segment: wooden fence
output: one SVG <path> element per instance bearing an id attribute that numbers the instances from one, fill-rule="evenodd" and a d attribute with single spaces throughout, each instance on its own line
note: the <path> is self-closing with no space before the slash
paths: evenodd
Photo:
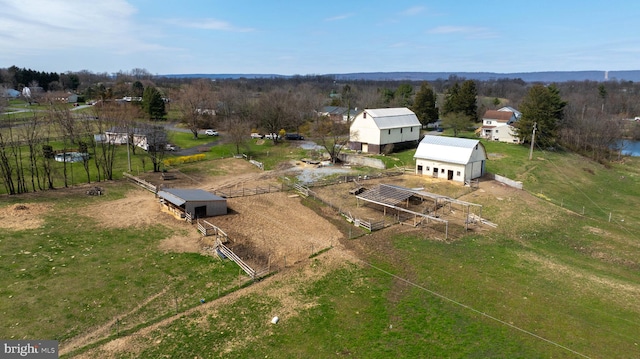
<path id="1" fill-rule="evenodd" d="M 384 220 L 376 221 L 368 221 L 358 218 L 353 217 L 350 213 L 343 212 L 341 208 L 335 206 L 331 203 L 321 198 L 316 192 L 305 186 L 297 183 L 292 185 L 292 189 L 301 195 L 305 197 L 311 196 L 315 199 L 332 208 L 338 211 L 338 213 L 346 218 L 348 222 L 352 223 L 356 226 L 361 227 L 370 231 L 370 232 L 382 229 L 384 228 L 385 224 Z"/>
<path id="2" fill-rule="evenodd" d="M 223 230 L 209 222 L 205 220 L 198 220 L 197 225 L 198 231 L 204 236 L 216 236 L 218 240 L 219 240 L 223 243 L 227 243 L 229 240 L 228 236 Z"/>
<path id="3" fill-rule="evenodd" d="M 384 227 L 385 221 L 383 220 L 370 222 L 359 219 L 358 218 L 358 223 L 357 223 L 359 226 L 368 230 L 371 232 L 385 228 Z"/>
<path id="4" fill-rule="evenodd" d="M 242 197 L 261 194 L 274 192 L 278 192 L 282 191 L 282 187 L 269 184 L 267 187 L 263 187 L 247 188 L 244 187 L 239 189 L 221 189 L 215 190 L 212 192 L 216 195 L 226 198 Z"/>
<path id="5" fill-rule="evenodd" d="M 227 258 L 234 262 L 254 280 L 268 274 L 270 268 L 266 268 L 258 271 L 252 268 L 232 251 L 231 249 L 226 246 L 218 239 L 216 239 L 216 250 L 223 254 Z"/>
<path id="6" fill-rule="evenodd" d="M 146 189 L 154 193 L 154 194 L 157 193 L 158 188 L 154 185 L 153 184 L 142 179 L 125 172 L 123 175 L 126 178 L 145 189 Z"/>

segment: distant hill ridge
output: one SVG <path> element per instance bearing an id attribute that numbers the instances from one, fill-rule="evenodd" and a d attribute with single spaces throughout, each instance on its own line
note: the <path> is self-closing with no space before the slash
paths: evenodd
<path id="1" fill-rule="evenodd" d="M 453 75 L 461 78 L 485 81 L 495 79 L 521 79 L 526 82 L 546 82 L 544 83 L 575 81 L 603 81 L 610 80 L 640 82 L 640 70 L 616 71 L 594 71 L 556 71 L 534 72 L 506 73 L 482 72 L 370 72 L 335 74 L 316 74 L 320 76 L 330 76 L 340 80 L 400 81 L 432 81 L 440 79 L 446 79 Z M 266 78 L 291 78 L 299 76 L 316 76 L 314 75 L 290 75 L 268 74 L 168 74 L 159 76 L 177 78 L 209 78 L 213 79 Z"/>

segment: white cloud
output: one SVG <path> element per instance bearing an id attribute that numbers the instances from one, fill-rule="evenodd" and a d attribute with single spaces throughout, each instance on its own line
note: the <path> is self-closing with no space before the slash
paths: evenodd
<path id="1" fill-rule="evenodd" d="M 134 19 L 137 9 L 124 0 L 104 0 L 97 2 L 88 2 L 80 0 L 0 0 L 0 48 L 11 49 L 14 54 L 31 55 L 46 55 L 48 51 L 57 51 L 75 47 L 94 48 L 124 52 L 154 49 L 157 45 L 149 44 L 142 40 L 142 34 Z"/>
<path id="2" fill-rule="evenodd" d="M 164 22 L 177 26 L 189 28 L 193 28 L 207 30 L 215 30 L 233 32 L 251 32 L 256 30 L 252 28 L 245 28 L 237 27 L 225 21 L 218 20 L 216 19 L 208 18 L 206 19 L 169 19 Z"/>
<path id="3" fill-rule="evenodd" d="M 343 15 L 339 15 L 331 17 L 325 19 L 325 21 L 329 22 L 334 21 L 344 20 L 349 18 L 353 16 L 353 14 L 341 14 Z"/>
<path id="4" fill-rule="evenodd" d="M 416 6 L 409 8 L 401 12 L 402 15 L 409 16 L 414 16 L 419 14 L 423 12 L 426 8 L 422 6 Z"/>
<path id="5" fill-rule="evenodd" d="M 491 31 L 487 28 L 481 27 L 452 26 L 451 26 L 440 26 L 432 29 L 427 32 L 433 34 L 459 34 L 464 35 L 468 38 L 473 38 L 477 39 L 482 38 L 492 38 L 499 37 L 495 33 Z"/>

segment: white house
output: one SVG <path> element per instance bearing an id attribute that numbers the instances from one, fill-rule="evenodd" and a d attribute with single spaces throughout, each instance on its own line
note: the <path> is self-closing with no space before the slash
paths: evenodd
<path id="1" fill-rule="evenodd" d="M 483 126 L 479 129 L 481 137 L 489 140 L 513 143 L 519 143 L 521 142 L 517 135 L 513 124 L 518 121 L 521 116 L 520 112 L 510 107 L 504 107 L 498 110 L 487 110 L 483 116 Z"/>
<path id="2" fill-rule="evenodd" d="M 426 135 L 419 144 L 414 157 L 416 161 L 416 174 L 421 175 L 426 175 L 439 178 L 461 182 L 467 184 L 470 180 L 481 177 L 485 174 L 485 163 L 487 159 L 486 151 L 482 143 L 478 140 L 467 139 L 441 136 L 436 136 Z"/>
<path id="3" fill-rule="evenodd" d="M 379 109 L 367 109 L 356 115 L 350 129 L 350 141 L 349 145 L 351 149 L 361 151 L 365 153 L 382 153 L 386 145 L 392 145 L 400 147 L 415 146 L 420 137 L 421 124 L 415 114 L 407 108 L 383 108 Z"/>

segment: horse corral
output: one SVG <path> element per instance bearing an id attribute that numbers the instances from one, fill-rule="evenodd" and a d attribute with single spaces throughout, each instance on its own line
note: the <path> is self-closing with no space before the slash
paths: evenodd
<path id="1" fill-rule="evenodd" d="M 299 262 L 322 250 L 336 246 L 345 236 L 323 216 L 335 216 L 370 231 L 383 230 L 396 226 L 411 227 L 426 237 L 441 240 L 453 240 L 470 230 L 481 230 L 488 221 L 482 219 L 482 206 L 457 199 L 476 190 L 457 184 L 453 184 L 408 174 L 401 174 L 373 176 L 343 176 L 333 181 L 324 180 L 298 187 L 297 193 L 292 184 L 282 183 L 289 174 L 282 171 L 250 173 L 257 170 L 248 166 L 242 168 L 246 161 L 229 159 L 240 175 L 239 180 L 233 180 L 233 175 L 217 177 L 214 181 L 201 182 L 199 186 L 211 192 L 221 193 L 240 188 L 277 188 L 278 192 L 264 191 L 242 191 L 243 196 L 227 198 L 228 215 L 206 218 L 208 228 L 216 228 L 223 232 L 228 241 L 224 245 L 250 268 L 264 273 L 280 270 Z M 204 236 L 197 240 L 201 243 L 201 250 L 209 250 L 215 254 L 220 247 L 215 238 Z M 308 197 L 323 203 L 322 216 L 303 204 L 301 198 Z M 202 222 L 199 227 L 202 234 Z M 208 229 L 215 233 L 219 231 Z"/>

